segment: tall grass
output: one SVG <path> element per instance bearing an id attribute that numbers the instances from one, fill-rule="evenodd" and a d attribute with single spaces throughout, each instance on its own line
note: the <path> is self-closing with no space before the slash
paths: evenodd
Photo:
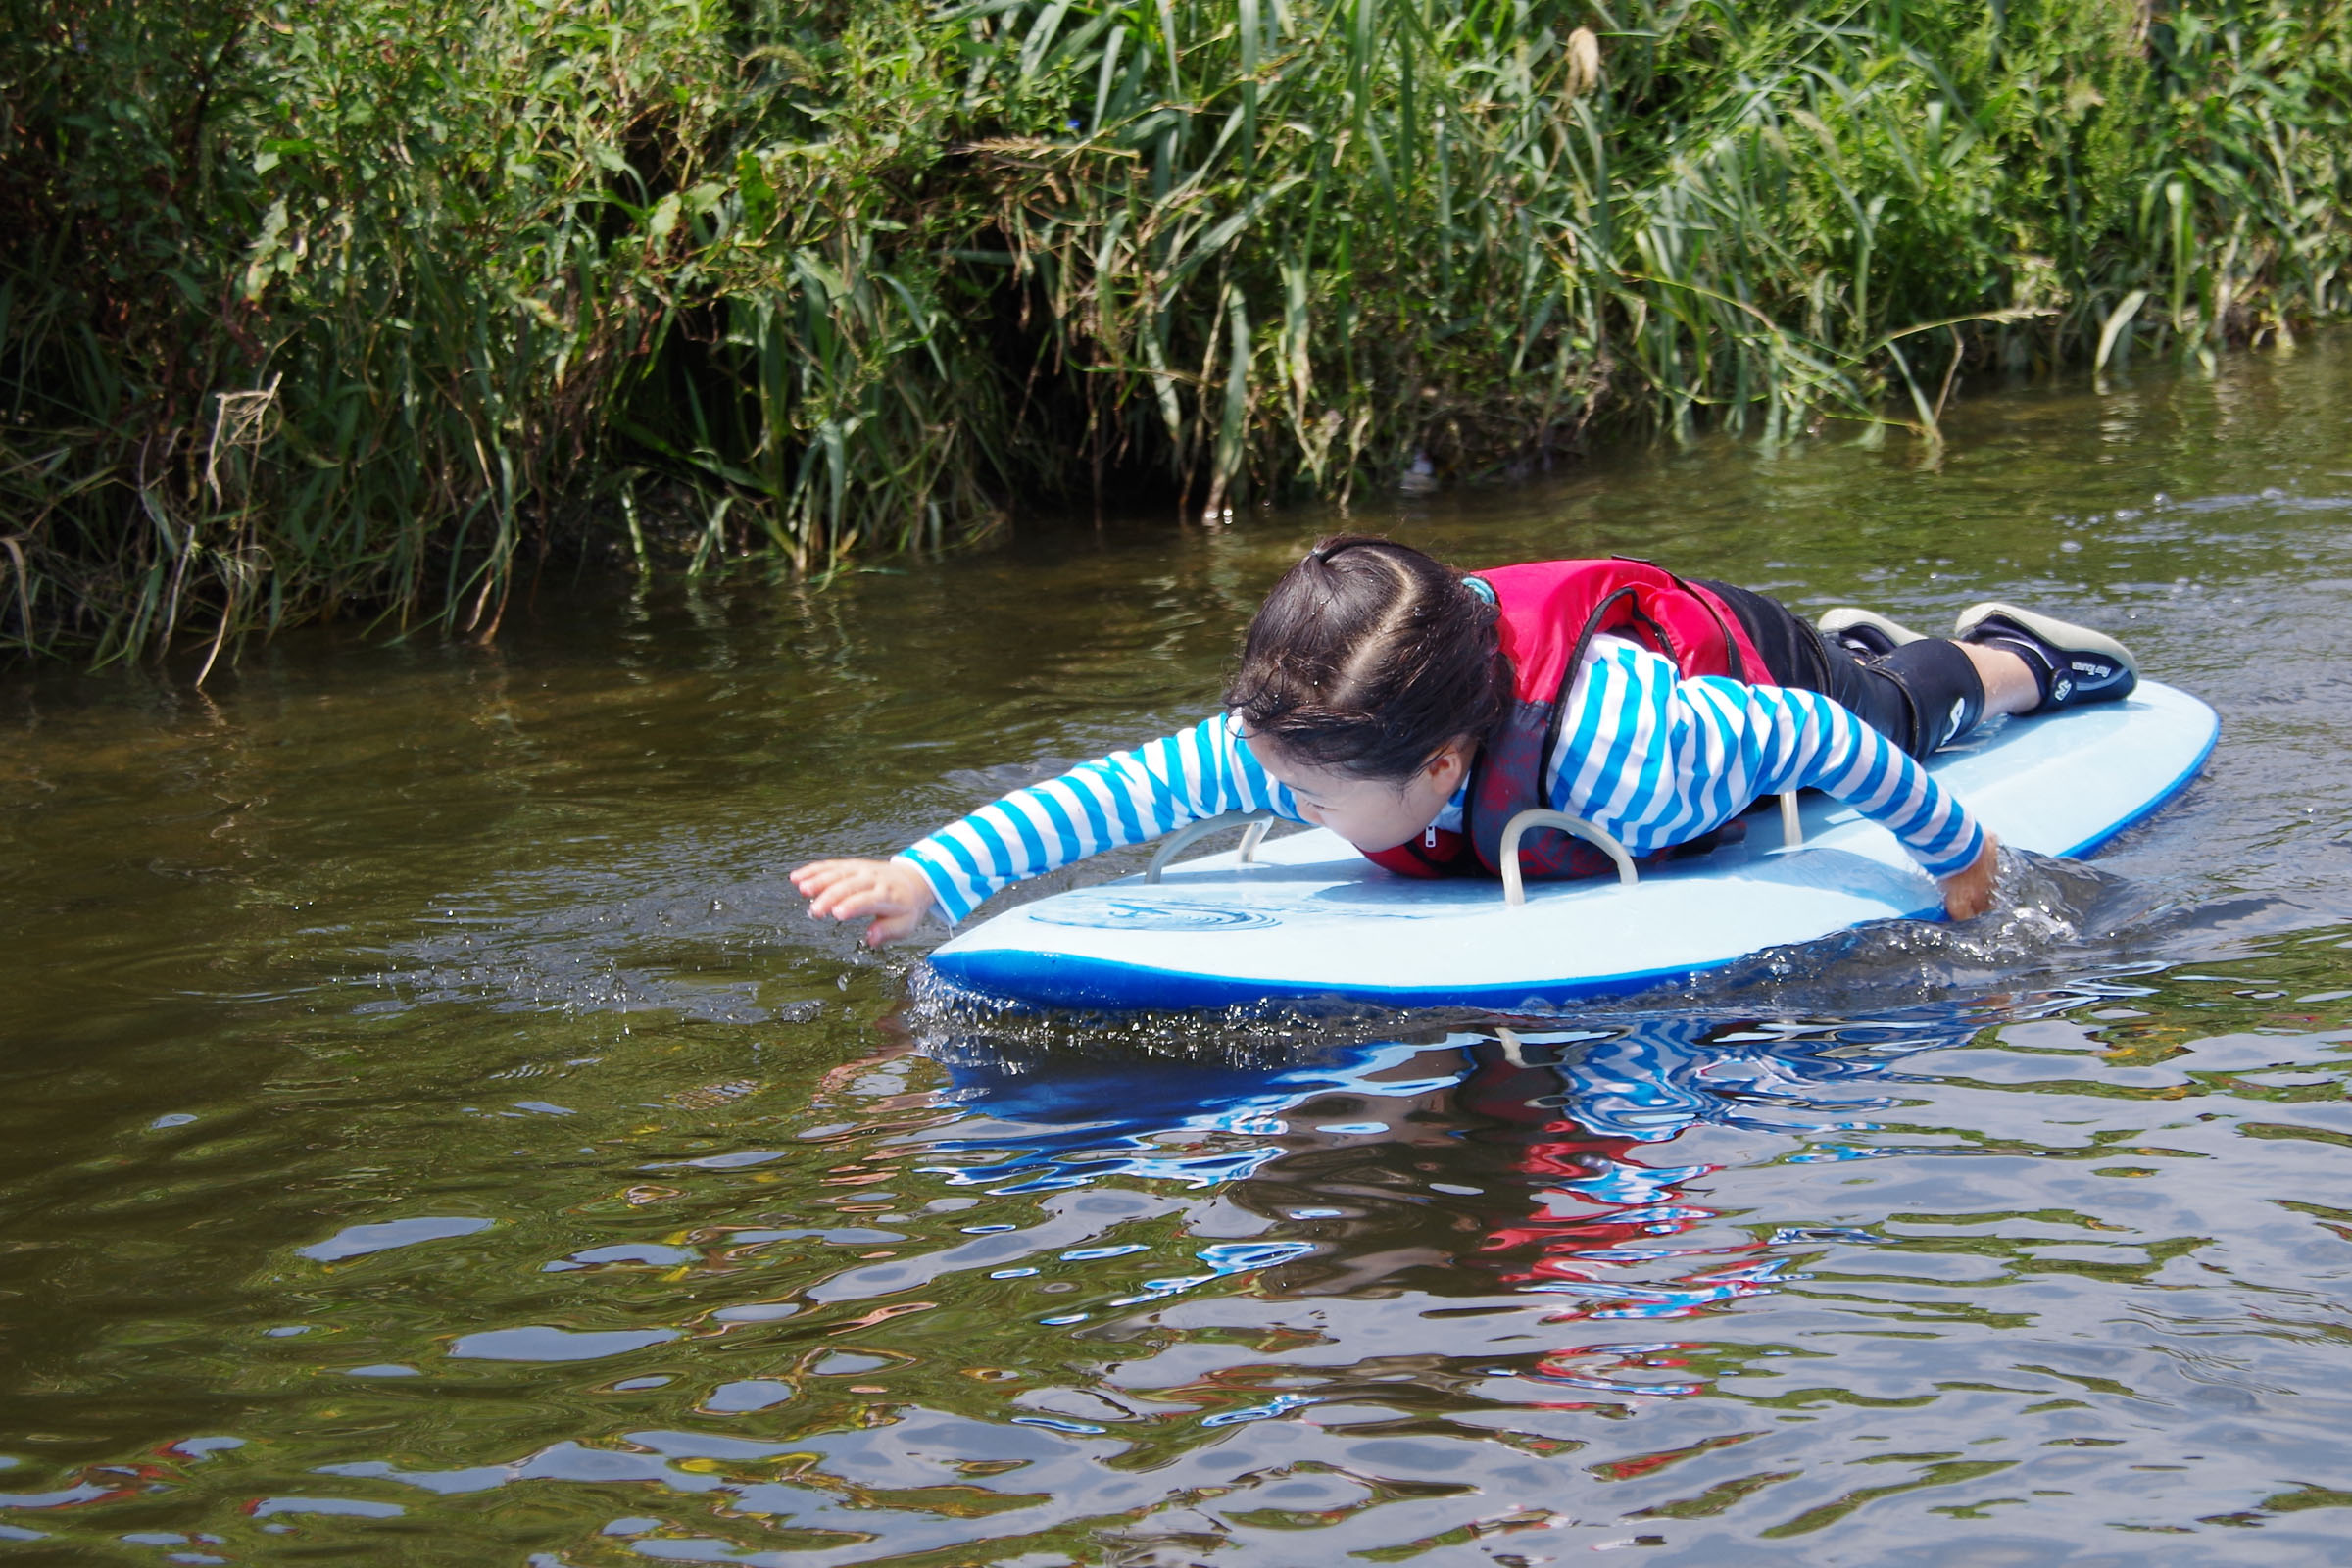
<path id="1" fill-rule="evenodd" d="M 2352 305 L 2352 0 L 2231 0 L 2167 12 L 2130 0 L 16 0 L 0 93 L 0 647 L 120 657 L 353 610 L 492 635 L 517 579 L 552 544 L 675 554 L 689 571 L 748 553 L 805 569 L 984 534 L 1015 507 L 1158 489 L 1196 514 L 1257 499 L 1512 474 L 1573 452 L 1598 418 L 1680 433 L 1706 419 L 1783 441 L 1841 419 L 1867 435 L 1905 425 L 1932 443 L 1956 379 L 1982 368 L 2210 356 L 2228 342 L 2278 341 Z"/>

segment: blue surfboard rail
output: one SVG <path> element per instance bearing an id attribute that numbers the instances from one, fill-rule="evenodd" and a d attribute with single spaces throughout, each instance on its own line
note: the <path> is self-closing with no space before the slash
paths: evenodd
<path id="1" fill-rule="evenodd" d="M 1185 1009 L 1321 1000 L 1403 1007 L 1452 1005 L 1533 1012 L 1693 980 L 1762 950 L 1803 944 L 1879 920 L 1941 916 L 1939 892 L 1886 832 L 1836 802 L 1808 796 L 1800 844 L 1786 845 L 1774 818 L 1751 816 L 1746 843 L 1650 872 L 1633 889 L 1592 882 L 1534 884 L 1525 907 L 1505 911 L 1497 883 L 1474 880 L 1427 883 L 1374 868 L 1338 838 L 1316 829 L 1266 844 L 1250 864 L 1227 853 L 1172 865 L 1157 885 L 1132 878 L 1070 890 L 1009 909 L 956 936 L 930 956 L 936 973 L 965 992 L 1036 1006 L 1109 1010 Z M 2198 699 L 2147 681 L 2127 702 L 1992 726 L 1929 764 L 2006 844 L 2044 855 L 2085 857 L 2161 809 L 2197 777 L 2218 739 L 2218 718 Z"/>

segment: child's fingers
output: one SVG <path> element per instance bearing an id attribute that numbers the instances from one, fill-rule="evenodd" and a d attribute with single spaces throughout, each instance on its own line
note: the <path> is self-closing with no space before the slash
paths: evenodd
<path id="1" fill-rule="evenodd" d="M 793 872 L 796 888 L 809 899 L 808 911 L 812 917 L 845 920 L 873 916 L 901 919 L 910 930 L 928 909 L 928 885 L 919 890 L 892 862 L 840 860 L 814 863 Z"/>
<path id="2" fill-rule="evenodd" d="M 879 947 L 913 933 L 921 923 L 923 916 L 920 911 L 893 913 L 876 918 L 869 925 L 863 939 L 868 946 Z"/>
<path id="3" fill-rule="evenodd" d="M 932 898 L 928 883 L 897 861 L 839 859 L 813 862 L 790 872 L 795 889 L 808 898 L 810 917 L 848 921 L 872 917 L 862 940 L 876 947 L 915 932 L 929 913 Z"/>
<path id="4" fill-rule="evenodd" d="M 795 888 L 805 896 L 820 892 L 862 870 L 870 869 L 872 863 L 851 859 L 829 859 L 809 863 L 794 868 L 789 874 Z"/>
<path id="5" fill-rule="evenodd" d="M 852 879 L 833 884 L 809 899 L 809 911 L 812 916 L 845 920 L 887 911 L 889 901 L 887 890 L 869 881 Z"/>
<path id="6" fill-rule="evenodd" d="M 831 897 L 824 911 L 836 919 L 849 920 L 871 916 L 886 916 L 904 912 L 903 904 L 894 897 L 892 890 L 874 886 L 858 886 Z"/>
<path id="7" fill-rule="evenodd" d="M 1996 840 L 1987 833 L 1984 848 L 1971 865 L 1943 879 L 1942 890 L 1947 916 L 1955 920 L 1968 920 L 1985 912 L 1993 902 L 1998 876 L 1998 849 Z"/>
<path id="8" fill-rule="evenodd" d="M 829 913 L 838 901 L 856 889 L 858 868 L 854 862 L 836 861 L 815 863 L 798 868 L 791 873 L 793 884 L 799 893 L 809 901 L 809 911 L 813 916 Z"/>
<path id="9" fill-rule="evenodd" d="M 797 891 L 810 900 L 811 912 L 820 914 L 833 911 L 840 900 L 860 890 L 882 886 L 882 868 L 875 861 L 832 860 L 812 863 L 796 869 L 791 876 Z"/>

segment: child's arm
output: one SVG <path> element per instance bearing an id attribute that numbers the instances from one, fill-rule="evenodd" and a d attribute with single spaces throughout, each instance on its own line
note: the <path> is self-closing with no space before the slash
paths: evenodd
<path id="1" fill-rule="evenodd" d="M 865 939 L 875 945 L 911 933 L 934 906 L 951 925 L 1002 887 L 1110 849 L 1147 842 L 1197 820 L 1234 809 L 1269 809 L 1293 821 L 1301 819 L 1290 792 L 1263 773 L 1229 715 L 1216 715 L 1186 731 L 1084 764 L 1057 778 L 1009 794 L 908 847 L 891 859 L 819 861 L 793 872 L 796 888 L 810 899 L 810 914 L 843 919 L 873 917 Z"/>
<path id="2" fill-rule="evenodd" d="M 1989 906 L 1994 863 L 1987 836 L 1959 801 L 1892 743 L 1821 694 L 1709 678 L 1683 680 L 1670 660 L 1625 645 L 1591 656 L 1574 686 L 1551 779 L 1554 804 L 1613 832 L 1638 856 L 1709 832 L 1760 797 L 1791 789 L 1818 788 L 1891 830 L 1916 860 L 1943 885 L 1947 913 L 1965 919 Z"/>

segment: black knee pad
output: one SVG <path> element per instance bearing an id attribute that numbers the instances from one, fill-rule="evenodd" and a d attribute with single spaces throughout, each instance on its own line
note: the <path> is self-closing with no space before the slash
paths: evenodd
<path id="1" fill-rule="evenodd" d="M 1871 663 L 1872 671 L 1892 681 L 1903 692 L 1911 710 L 1912 742 L 1903 748 L 1915 757 L 1923 757 L 1969 734 L 1984 717 L 1984 688 L 1973 662 L 1957 642 L 1931 638 L 1903 645 Z"/>

